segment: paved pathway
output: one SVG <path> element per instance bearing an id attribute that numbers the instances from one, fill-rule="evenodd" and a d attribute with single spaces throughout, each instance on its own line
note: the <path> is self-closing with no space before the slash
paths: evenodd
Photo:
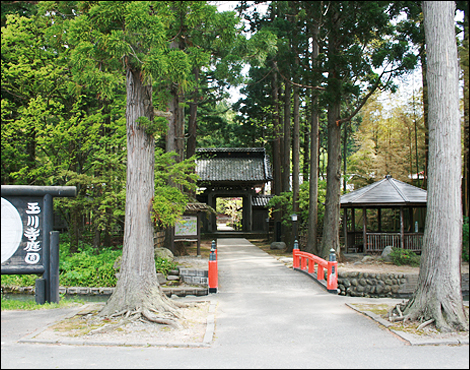
<path id="1" fill-rule="evenodd" d="M 14 343 L 18 338 L 34 329 L 35 323 L 23 321 L 36 313 L 18 313 L 16 324 L 11 320 L 15 313 L 2 313 L 2 368 L 231 368 L 468 368 L 469 355 L 468 346 L 434 346 L 412 347 L 389 332 L 379 327 L 376 323 L 347 307 L 344 303 L 378 301 L 373 299 L 355 298 L 336 296 L 326 292 L 314 281 L 306 275 L 287 268 L 283 264 L 243 239 L 218 239 L 219 292 L 209 297 L 217 304 L 215 337 L 211 348 L 135 348 L 62 346 Z M 64 314 L 65 310 L 56 310 L 52 315 Z"/>

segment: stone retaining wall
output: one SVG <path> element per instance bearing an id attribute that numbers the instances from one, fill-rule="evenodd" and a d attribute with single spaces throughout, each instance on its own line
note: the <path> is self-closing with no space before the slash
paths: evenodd
<path id="1" fill-rule="evenodd" d="M 92 288 L 84 287 L 59 287 L 59 293 L 62 294 L 82 296 L 111 295 L 115 289 L 114 287 L 90 287 Z M 177 286 L 173 287 L 162 287 L 163 292 L 170 298 L 173 294 L 179 297 L 182 297 L 190 295 L 197 296 L 204 296 L 208 295 L 208 287 L 180 287 Z M 13 289 L 6 287 L 2 287 L 2 294 L 34 294 L 35 289 L 32 285 L 28 287 L 18 287 Z"/>
<path id="2" fill-rule="evenodd" d="M 185 286 L 176 286 L 162 287 L 163 292 L 169 297 L 173 294 L 182 297 L 189 295 L 201 296 L 208 295 L 208 270 L 203 269 L 185 268 L 180 268 L 170 271 L 167 279 L 161 273 L 157 274 L 160 285 L 173 281 L 179 281 L 196 286 L 189 287 Z M 115 287 L 59 287 L 59 294 L 76 295 L 111 295 L 114 291 Z M 20 287 L 13 289 L 2 287 L 2 292 L 13 294 L 17 293 L 28 294 L 34 294 L 34 287 Z"/>
<path id="3" fill-rule="evenodd" d="M 194 285 L 200 285 L 207 286 L 208 284 L 208 270 L 189 268 L 179 268 L 179 275 L 183 282 Z"/>
<path id="4" fill-rule="evenodd" d="M 373 273 L 353 271 L 354 272 L 347 272 L 338 270 L 338 283 L 339 295 L 345 295 L 354 297 L 393 298 L 407 298 L 411 296 L 416 289 L 418 278 L 418 274 L 387 273 Z M 469 274 L 462 274 L 462 291 L 464 295 L 468 295 L 469 289 Z"/>

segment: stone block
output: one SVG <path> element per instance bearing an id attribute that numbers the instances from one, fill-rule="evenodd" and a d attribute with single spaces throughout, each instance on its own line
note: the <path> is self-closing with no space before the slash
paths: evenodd
<path id="1" fill-rule="evenodd" d="M 75 295 L 78 294 L 79 288 L 77 287 L 71 287 L 67 288 L 67 294 L 71 295 Z"/>
<path id="2" fill-rule="evenodd" d="M 82 295 L 86 295 L 90 293 L 89 292 L 90 289 L 86 287 L 79 287 L 78 290 L 78 294 Z"/>
<path id="3" fill-rule="evenodd" d="M 92 287 L 91 289 L 90 287 L 90 292 L 88 292 L 92 295 L 98 295 L 99 293 L 99 288 L 96 288 Z"/>
<path id="4" fill-rule="evenodd" d="M 166 260 L 172 261 L 174 260 L 174 256 L 172 252 L 169 249 L 165 248 L 155 248 L 154 250 L 154 254 L 155 258 L 157 258 L 159 257 L 163 259 L 168 259 Z"/>
<path id="5" fill-rule="evenodd" d="M 100 294 L 109 295 L 111 295 L 114 291 L 115 288 L 107 287 L 100 287 L 99 290 Z"/>
<path id="6" fill-rule="evenodd" d="M 168 275 L 166 279 L 168 281 L 178 281 L 180 280 L 180 276 L 172 275 Z"/>
<path id="7" fill-rule="evenodd" d="M 165 276 L 161 273 L 157 273 L 157 280 L 160 285 L 164 284 L 166 281 L 166 280 Z"/>
<path id="8" fill-rule="evenodd" d="M 383 250 L 380 258 L 384 261 L 387 262 L 392 262 L 390 255 L 391 251 L 392 253 L 392 246 L 388 246 L 383 249 L 385 250 Z"/>
<path id="9" fill-rule="evenodd" d="M 273 250 L 282 250 L 286 248 L 286 244 L 283 242 L 273 242 L 272 244 L 271 242 L 270 249 Z"/>

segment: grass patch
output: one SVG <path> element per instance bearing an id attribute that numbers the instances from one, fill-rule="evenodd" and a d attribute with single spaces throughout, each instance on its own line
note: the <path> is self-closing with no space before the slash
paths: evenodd
<path id="1" fill-rule="evenodd" d="M 42 305 L 37 304 L 34 300 L 22 301 L 14 299 L 9 299 L 2 296 L 1 299 L 1 311 L 16 310 L 40 310 L 45 309 L 68 308 L 82 305 L 87 302 L 83 300 L 78 298 L 70 298 L 62 299 L 57 303 L 46 303 Z"/>
<path id="2" fill-rule="evenodd" d="M 384 315 L 388 313 L 388 311 L 394 306 L 387 304 L 352 304 L 360 310 L 363 311 L 369 311 L 375 314 L 380 315 Z"/>
<path id="3" fill-rule="evenodd" d="M 107 324 L 114 324 L 118 322 L 117 320 L 105 320 L 97 321 L 99 320 L 90 321 L 78 316 L 74 316 L 74 317 L 67 319 L 61 321 L 54 325 L 50 328 L 55 332 L 64 333 L 68 336 L 73 337 L 78 337 L 89 334 L 93 330 L 100 328 Z"/>

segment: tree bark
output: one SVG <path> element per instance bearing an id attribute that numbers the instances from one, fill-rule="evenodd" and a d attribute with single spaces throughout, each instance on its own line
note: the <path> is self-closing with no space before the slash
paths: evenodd
<path id="1" fill-rule="evenodd" d="M 327 189 L 325 203 L 325 212 L 323 225 L 322 242 L 320 257 L 325 258 L 329 255 L 329 251 L 332 247 L 339 254 L 339 249 L 340 195 L 341 163 L 341 125 L 339 124 L 341 103 L 339 94 L 341 81 L 338 78 L 338 73 L 334 64 L 330 66 L 328 76 L 328 90 L 330 93 L 330 99 L 328 109 L 328 153 L 327 176 Z M 335 20 L 333 25 L 328 42 L 328 57 L 331 61 L 337 54 L 337 45 L 338 33 L 340 22 L 336 8 L 331 18 Z"/>
<path id="2" fill-rule="evenodd" d="M 462 68 L 464 73 L 463 82 L 464 110 L 464 155 L 463 178 L 463 215 L 469 218 L 470 214 L 469 179 L 470 174 L 469 165 L 470 138 L 469 115 L 469 72 L 468 59 L 469 37 L 469 23 L 468 8 L 464 8 L 464 48 L 466 48 L 467 53 L 466 57 L 467 65 Z M 461 57 L 462 61 L 465 58 Z"/>
<path id="3" fill-rule="evenodd" d="M 317 243 L 318 202 L 318 169 L 319 147 L 319 117 L 317 104 L 318 100 L 316 92 L 312 91 L 311 112 L 311 119 L 310 140 L 311 144 L 310 161 L 309 196 L 308 236 L 307 241 L 306 252 L 318 255 L 319 253 Z M 312 67 L 317 65 L 316 60 L 319 54 L 319 46 L 317 40 L 319 29 L 319 24 L 314 24 L 312 31 Z"/>
<path id="4" fill-rule="evenodd" d="M 330 103 L 328 110 L 328 153 L 327 176 L 327 189 L 325 203 L 325 211 L 323 227 L 321 252 L 319 257 L 327 258 L 332 247 L 339 255 L 339 236 L 340 206 L 341 152 L 341 127 L 336 123 L 340 116 L 340 101 L 335 101 Z"/>
<path id="5" fill-rule="evenodd" d="M 290 166 L 291 160 L 290 156 L 291 148 L 291 83 L 286 81 L 285 83 L 284 102 L 284 132 L 283 151 L 284 155 L 282 167 L 282 180 L 283 186 L 282 191 L 286 192 L 290 192 L 290 175 L 291 171 Z"/>
<path id="6" fill-rule="evenodd" d="M 190 110 L 189 114 L 188 127 L 188 136 L 186 156 L 187 158 L 191 158 L 195 154 L 196 150 L 197 142 L 197 120 L 198 98 L 198 88 L 196 87 L 193 93 L 192 100 L 189 104 Z M 199 69 L 194 67 L 193 73 L 197 84 L 199 77 Z"/>
<path id="7" fill-rule="evenodd" d="M 427 55 L 427 73 L 429 104 L 429 155 L 427 213 L 422 254 L 417 288 L 405 309 L 405 320 L 426 320 L 434 319 L 438 330 L 446 331 L 469 330 L 463 306 L 461 283 L 462 210 L 461 203 L 461 130 L 459 117 L 458 64 L 454 20 L 455 3 L 442 1 L 423 1 L 423 9 Z"/>
<path id="8" fill-rule="evenodd" d="M 138 122 L 139 117 L 145 117 L 153 121 L 152 85 L 143 85 L 140 71 L 134 71 L 128 68 L 126 76 L 127 101 L 126 116 L 127 138 L 127 174 L 125 220 L 123 250 L 120 275 L 114 292 L 101 312 L 104 317 L 120 312 L 124 313 L 139 312 L 144 316 L 149 316 L 148 309 L 163 312 L 173 312 L 176 307 L 163 293 L 158 283 L 155 266 L 153 239 L 153 224 L 151 218 L 152 202 L 154 194 L 154 175 L 155 145 L 153 136 L 147 134 Z"/>

